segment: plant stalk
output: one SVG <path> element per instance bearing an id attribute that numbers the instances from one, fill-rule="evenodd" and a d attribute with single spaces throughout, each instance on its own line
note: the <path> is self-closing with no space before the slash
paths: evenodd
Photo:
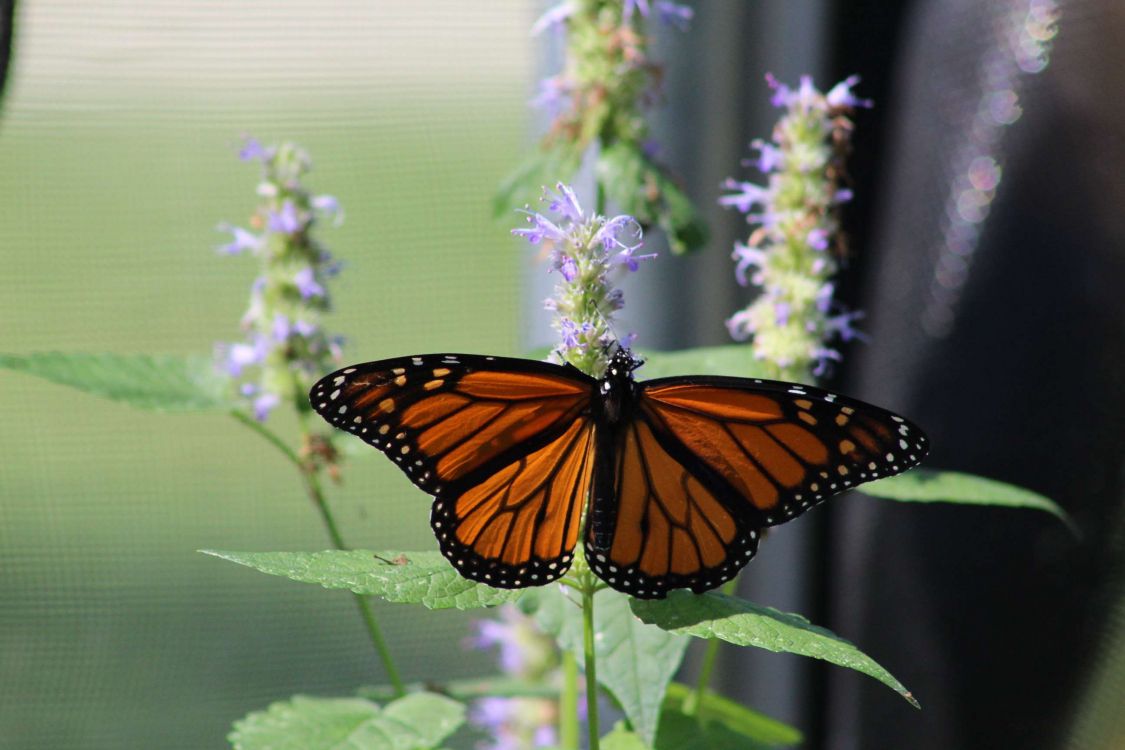
<path id="1" fill-rule="evenodd" d="M 307 494 L 317 509 L 335 549 L 343 551 L 348 549 L 328 505 L 314 467 L 300 459 L 297 453 L 272 431 L 246 413 L 232 409 L 231 414 L 235 419 L 251 429 L 277 448 L 297 469 L 301 475 Z M 406 695 L 405 685 L 393 661 L 387 644 L 367 597 L 352 592 L 371 641 L 380 659 L 397 698 Z"/>
<path id="2" fill-rule="evenodd" d="M 563 687 L 559 703 L 559 733 L 560 747 L 566 750 L 579 750 L 578 692 L 578 675 L 579 671 L 576 657 L 573 651 L 564 651 L 562 655 Z"/>
<path id="3" fill-rule="evenodd" d="M 599 729 L 597 700 L 598 696 L 598 687 L 596 675 L 595 636 L 593 619 L 596 585 L 591 572 L 587 571 L 584 574 L 584 583 L 582 590 L 585 672 L 589 750 L 599 750 Z"/>

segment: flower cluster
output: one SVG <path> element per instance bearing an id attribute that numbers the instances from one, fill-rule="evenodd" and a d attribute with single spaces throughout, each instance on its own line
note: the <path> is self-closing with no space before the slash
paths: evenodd
<path id="1" fill-rule="evenodd" d="M 655 254 L 637 255 L 643 243 L 641 227 L 632 216 L 620 215 L 610 218 L 593 213 L 584 213 L 572 188 L 560 181 L 553 192 L 545 190 L 543 198 L 551 212 L 559 217 L 553 221 L 542 214 L 525 210 L 529 226 L 512 230 L 515 235 L 524 237 L 531 243 L 548 245 L 550 266 L 562 276 L 554 297 L 545 301 L 546 308 L 555 312 L 554 327 L 560 335 L 560 346 L 556 351 L 559 361 L 570 363 L 594 377 L 600 377 L 617 343 L 628 348 L 633 338 L 630 334 L 619 341 L 612 328 L 612 316 L 624 303 L 623 292 L 612 284 L 613 272 L 619 269 L 637 271 L 641 260 L 653 258 Z"/>
<path id="2" fill-rule="evenodd" d="M 692 8 L 672 2 L 640 0 L 565 0 L 547 10 L 532 27 L 532 34 L 537 35 L 548 29 L 566 33 L 568 46 L 564 71 L 543 80 L 533 103 L 556 115 L 551 137 L 560 137 L 584 147 L 609 130 L 619 138 L 644 139 L 646 127 L 637 106 L 649 106 L 657 99 L 661 68 L 648 56 L 649 36 L 643 32 L 642 24 L 654 14 L 667 24 L 686 31 L 693 16 Z"/>
<path id="3" fill-rule="evenodd" d="M 758 157 L 748 162 L 768 177 L 766 185 L 730 180 L 724 186 L 734 191 L 719 200 L 747 215 L 747 221 L 756 227 L 746 242 L 735 245 L 736 277 L 743 286 L 752 283 L 763 292 L 752 304 L 726 321 L 731 334 L 737 341 L 752 338 L 755 356 L 774 364 L 786 379 L 800 379 L 812 368 L 813 375 L 823 375 L 832 361 L 840 360 L 840 353 L 827 344 L 835 337 L 845 341 L 862 336 L 851 325 L 862 314 L 843 310 L 833 299 L 834 285 L 831 279 L 844 255 L 838 220 L 839 207 L 851 199 L 851 191 L 841 186 L 853 122 L 848 118 L 856 107 L 869 107 L 871 102 L 857 98 L 852 90 L 859 77 L 850 77 L 823 94 L 806 75 L 795 90 L 767 75 L 767 80 L 774 92 L 771 102 L 786 112 L 773 130 L 772 142 L 753 141 Z"/>
<path id="4" fill-rule="evenodd" d="M 327 250 L 317 242 L 310 231 L 319 218 L 341 220 L 340 206 L 332 196 L 311 194 L 301 185 L 301 177 L 312 167 L 307 153 L 290 142 L 267 147 L 253 139 L 247 139 L 238 156 L 244 161 L 261 163 L 262 177 L 256 190 L 260 201 L 246 228 L 224 224 L 219 229 L 230 234 L 232 241 L 219 247 L 219 252 L 230 255 L 251 254 L 258 258 L 261 271 L 252 284 L 249 307 L 240 323 L 246 337 L 242 342 L 217 345 L 220 368 L 240 383 L 240 393 L 250 400 L 255 417 L 263 422 L 273 408 L 286 399 L 303 406 L 308 388 L 339 356 L 340 339 L 324 333 L 320 317 L 331 308 L 326 282 L 338 273 L 339 267 Z"/>
<path id="5" fill-rule="evenodd" d="M 557 681 L 558 659 L 553 640 L 539 630 L 531 618 L 523 614 L 514 605 L 506 605 L 498 610 L 501 619 L 477 621 L 477 635 L 468 641 L 471 646 L 481 649 L 499 648 L 500 666 L 503 673 L 527 682 L 546 683 Z M 530 698 L 485 697 L 476 702 L 470 715 L 473 722 L 490 733 L 493 743 L 478 746 L 485 750 L 519 750 L 530 747 L 552 747 L 557 745 L 557 706 L 553 700 Z"/>

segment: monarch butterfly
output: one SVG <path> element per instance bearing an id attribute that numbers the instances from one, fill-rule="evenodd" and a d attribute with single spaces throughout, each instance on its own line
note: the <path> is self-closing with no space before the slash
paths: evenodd
<path id="1" fill-rule="evenodd" d="M 641 598 L 663 598 L 670 589 L 709 590 L 732 578 L 755 554 L 762 529 L 791 519 L 826 498 L 862 482 L 907 470 L 926 456 L 929 442 L 920 429 L 901 417 L 874 406 L 808 386 L 764 380 L 714 376 L 670 377 L 637 382 L 631 373 L 642 363 L 623 347 L 614 354 L 602 379 L 592 378 L 572 366 L 500 357 L 457 354 L 416 355 L 354 365 L 325 376 L 309 393 L 314 409 L 331 424 L 350 432 L 387 454 L 419 488 L 434 496 L 430 522 L 443 554 L 464 577 L 496 587 L 513 588 L 541 585 L 561 577 L 570 566 L 580 531 L 580 518 L 588 505 L 584 544 L 589 565 L 611 588 Z"/>

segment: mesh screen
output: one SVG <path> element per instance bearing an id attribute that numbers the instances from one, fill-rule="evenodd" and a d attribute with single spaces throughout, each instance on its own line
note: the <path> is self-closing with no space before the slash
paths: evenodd
<path id="1" fill-rule="evenodd" d="M 297 140 L 311 150 L 316 166 L 307 184 L 339 197 L 348 220 L 320 236 L 345 263 L 331 325 L 349 337 L 348 360 L 443 349 L 515 353 L 521 250 L 490 217 L 490 194 L 524 147 L 525 105 L 531 78 L 527 32 L 534 10 L 524 2 L 301 3 L 290 0 L 179 3 L 168 1 L 87 3 L 44 0 L 19 7 L 16 51 L 0 135 L 0 351 L 208 352 L 217 340 L 236 338 L 255 262 L 216 256 L 219 221 L 243 222 L 253 208 L 256 168 L 233 157 L 241 135 Z M 0 375 L 0 570 L 0 746 L 68 748 L 220 747 L 231 720 L 294 692 L 337 694 L 383 679 L 348 595 L 270 578 L 198 555 L 196 548 L 317 550 L 329 545 L 291 470 L 277 453 L 226 417 L 150 415 L 11 373 Z M 353 546 L 431 548 L 426 502 L 387 462 L 355 458 L 331 497 L 346 537 Z M 485 658 L 462 655 L 467 616 L 376 605 L 405 679 L 457 677 L 487 669 Z"/>

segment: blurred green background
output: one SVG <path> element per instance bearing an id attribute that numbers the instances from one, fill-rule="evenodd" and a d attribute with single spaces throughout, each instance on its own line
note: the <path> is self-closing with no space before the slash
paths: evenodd
<path id="1" fill-rule="evenodd" d="M 244 223 L 255 203 L 256 165 L 240 163 L 235 156 L 242 134 L 303 143 L 316 163 L 307 185 L 340 198 L 347 221 L 320 236 L 346 266 L 333 293 L 338 310 L 328 327 L 346 336 L 348 361 L 435 350 L 517 353 L 519 278 L 534 259 L 491 218 L 490 195 L 528 144 L 525 103 L 532 85 L 531 4 L 520 2 L 333 3 L 330 8 L 290 2 L 38 2 L 19 5 L 17 49 L 0 127 L 0 351 L 207 352 L 220 340 L 236 340 L 255 261 L 218 256 L 219 222 Z M 222 748 L 231 720 L 298 691 L 329 696 L 383 680 L 349 596 L 268 577 L 197 554 L 197 548 L 318 550 L 329 545 L 290 465 L 270 447 L 228 417 L 151 415 L 11 372 L 0 375 L 0 675 L 0 748 Z M 349 544 L 360 547 L 432 548 L 426 499 L 372 450 L 372 459 L 354 458 L 330 498 Z M 462 649 L 471 616 L 375 604 L 406 680 L 479 675 L 492 661 Z"/>

